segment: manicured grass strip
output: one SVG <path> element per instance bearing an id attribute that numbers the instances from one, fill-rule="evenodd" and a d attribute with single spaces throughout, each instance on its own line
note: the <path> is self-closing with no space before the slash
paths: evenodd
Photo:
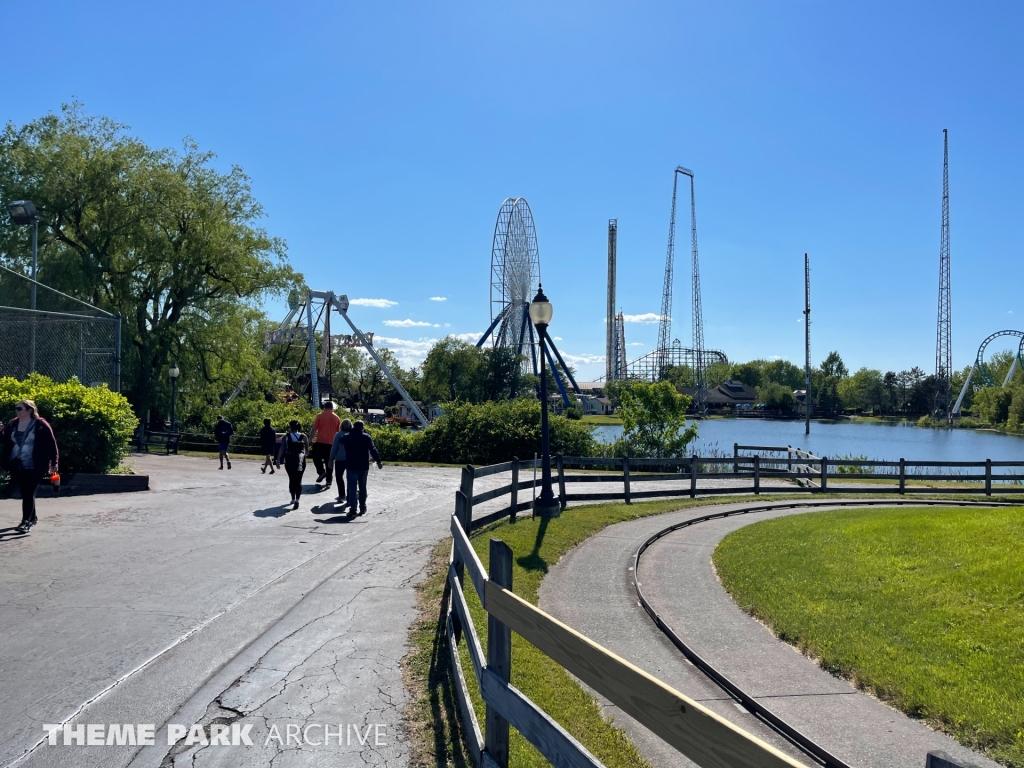
<path id="1" fill-rule="evenodd" d="M 818 659 L 825 669 L 849 679 L 912 716 L 919 717 L 1008 766 L 1024 767 L 1024 507 L 987 509 L 923 508 L 844 510 L 791 516 L 747 526 L 725 537 L 712 557 L 723 583 L 740 606 L 768 624 L 779 637 Z"/>

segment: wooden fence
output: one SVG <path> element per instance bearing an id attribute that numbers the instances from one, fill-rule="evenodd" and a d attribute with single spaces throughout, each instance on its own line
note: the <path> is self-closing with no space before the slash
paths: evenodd
<path id="1" fill-rule="evenodd" d="M 448 575 L 450 598 L 445 625 L 459 706 L 472 757 L 478 768 L 508 768 L 509 726 L 516 728 L 555 768 L 603 768 L 602 763 L 559 724 L 510 683 L 512 630 L 703 768 L 803 768 L 803 764 L 791 758 L 616 655 L 512 593 L 512 550 L 502 541 L 490 539 L 489 568 L 486 572 L 468 537 L 470 506 L 462 504 L 451 520 L 452 546 Z M 465 579 L 467 575 L 487 614 L 487 649 L 482 647 L 465 599 Z M 480 727 L 469 693 L 467 678 L 458 651 L 459 641 L 465 642 L 474 678 L 485 703 L 484 729 Z"/>
<path id="2" fill-rule="evenodd" d="M 816 493 L 854 493 L 864 495 L 942 494 L 947 493 L 981 495 L 1024 493 L 1024 461 L 994 461 L 990 459 L 969 462 L 897 460 L 885 461 L 820 457 L 786 446 L 736 446 L 732 457 L 692 457 L 672 459 L 553 457 L 553 483 L 561 506 L 578 501 L 632 501 L 642 499 L 721 494 Z M 470 508 L 468 531 L 507 518 L 514 521 L 519 512 L 533 508 L 532 494 L 541 481 L 524 474 L 539 467 L 539 461 L 512 461 L 480 468 L 464 467 L 456 505 Z M 476 479 L 508 473 L 510 482 L 475 494 L 474 487 Z M 508 505 L 474 518 L 471 511 L 475 506 L 508 496 Z M 567 491 L 567 487 L 590 483 L 619 484 L 622 490 Z M 652 487 L 636 490 L 634 484 L 674 482 L 683 487 Z M 700 486 L 702 480 L 734 480 L 716 487 Z M 762 480 L 793 480 L 788 483 L 763 484 Z M 751 455 L 740 455 L 743 450 L 757 451 Z"/>

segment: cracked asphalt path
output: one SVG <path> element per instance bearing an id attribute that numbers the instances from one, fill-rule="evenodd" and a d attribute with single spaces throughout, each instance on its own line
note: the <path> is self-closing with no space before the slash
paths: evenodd
<path id="1" fill-rule="evenodd" d="M 651 546 L 641 561 L 639 578 L 647 598 L 666 622 L 691 647 L 734 682 L 803 733 L 855 768 L 921 768 L 928 750 L 942 750 L 979 767 L 998 768 L 997 764 L 894 710 L 831 675 L 772 635 L 769 630 L 738 608 L 717 580 L 710 558 L 719 541 L 732 530 L 777 516 L 816 511 L 799 507 L 709 521 L 671 533 Z M 636 599 L 632 570 L 636 550 L 648 537 L 672 524 L 720 509 L 739 508 L 747 504 L 732 504 L 679 511 L 610 526 L 565 555 L 544 579 L 540 593 L 540 608 L 753 734 L 810 765 L 807 758 L 739 706 L 687 660 L 656 627 Z M 605 714 L 615 719 L 654 768 L 693 766 L 659 738 L 598 695 Z"/>
<path id="2" fill-rule="evenodd" d="M 334 505 L 334 490 L 315 494 L 311 467 L 299 510 L 288 510 L 286 474 L 261 475 L 256 461 L 236 459 L 232 470 L 218 471 L 216 459 L 144 455 L 133 458 L 136 471 L 151 475 L 151 492 L 39 500 L 40 523 L 27 537 L 0 540 L 0 766 L 173 766 L 408 765 L 408 749 L 401 727 L 405 695 L 399 665 L 415 610 L 415 592 L 432 545 L 445 536 L 460 475 L 457 469 L 390 467 L 370 471 L 369 513 L 350 522 Z M 42 724 L 151 723 L 157 727 L 155 746 L 49 746 Z M 167 723 L 248 726 L 253 746 L 167 745 Z M 0 527 L 15 525 L 20 516 L 19 501 L 0 501 Z M 288 727 L 305 729 L 305 738 L 288 738 Z M 330 744 L 323 743 L 323 724 L 331 726 Z"/>

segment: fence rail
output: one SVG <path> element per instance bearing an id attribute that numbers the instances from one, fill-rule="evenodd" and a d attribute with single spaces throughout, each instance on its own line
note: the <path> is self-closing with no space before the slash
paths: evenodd
<path id="1" fill-rule="evenodd" d="M 479 768 L 508 768 L 508 727 L 514 727 L 557 768 L 604 768 L 598 759 L 530 699 L 509 684 L 511 664 L 511 631 L 516 633 L 703 768 L 802 768 L 803 764 L 770 746 L 515 595 L 512 589 L 512 551 L 503 541 L 490 539 L 489 566 L 486 570 L 468 538 L 471 531 L 505 518 L 515 521 L 518 512 L 533 508 L 533 499 L 520 500 L 520 491 L 531 491 L 540 483 L 534 478 L 520 480 L 520 470 L 537 468 L 538 462 L 514 460 L 493 466 L 464 468 L 451 522 L 452 546 L 448 571 L 449 594 L 445 626 L 458 703 L 474 763 Z M 632 500 L 665 497 L 748 493 L 845 491 L 861 494 L 955 493 L 992 495 L 995 482 L 997 493 L 1024 493 L 1024 462 L 1000 461 L 949 462 L 832 460 L 786 447 L 736 447 L 759 453 L 722 458 L 693 456 L 682 459 L 556 457 L 558 497 L 563 508 L 570 501 Z M 484 729 L 475 714 L 458 647 L 463 641 L 485 709 Z M 466 575 L 487 615 L 486 649 L 482 646 L 466 601 Z M 569 493 L 566 489 L 576 483 L 622 483 L 622 490 Z M 509 483 L 474 494 L 475 480 L 504 473 L 512 475 Z M 984 474 L 908 473 L 907 468 L 984 468 Z M 829 479 L 896 479 L 898 483 L 829 487 Z M 815 478 L 819 485 L 760 485 L 762 471 L 769 480 Z M 898 468 L 898 473 L 841 473 L 840 466 Z M 506 496 L 509 504 L 474 518 L 474 507 Z M 700 488 L 699 480 L 732 479 L 741 484 Z M 907 479 L 946 482 L 946 486 L 907 486 Z M 1021 469 L 1022 473 L 992 474 L 992 467 Z M 632 484 L 652 482 L 660 487 L 634 491 Z M 683 481 L 685 488 L 664 488 L 667 480 Z M 978 481 L 981 485 L 962 487 L 964 481 Z"/>

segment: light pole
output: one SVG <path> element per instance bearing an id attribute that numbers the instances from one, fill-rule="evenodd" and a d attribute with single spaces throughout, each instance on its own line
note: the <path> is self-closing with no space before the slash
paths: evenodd
<path id="1" fill-rule="evenodd" d="M 171 380 L 172 389 L 170 419 L 170 428 L 171 432 L 176 431 L 176 421 L 175 417 L 176 407 L 176 381 L 180 374 L 180 370 L 173 362 L 169 369 L 168 374 Z"/>
<path id="2" fill-rule="evenodd" d="M 539 285 L 538 291 L 529 307 L 530 320 L 537 329 L 540 343 L 540 388 L 542 411 L 541 416 L 542 458 L 542 485 L 541 492 L 534 505 L 534 515 L 543 518 L 559 517 L 560 513 L 560 505 L 552 492 L 551 473 L 550 444 L 548 418 L 548 403 L 545 364 L 545 344 L 547 327 L 553 315 L 553 308 Z"/>

